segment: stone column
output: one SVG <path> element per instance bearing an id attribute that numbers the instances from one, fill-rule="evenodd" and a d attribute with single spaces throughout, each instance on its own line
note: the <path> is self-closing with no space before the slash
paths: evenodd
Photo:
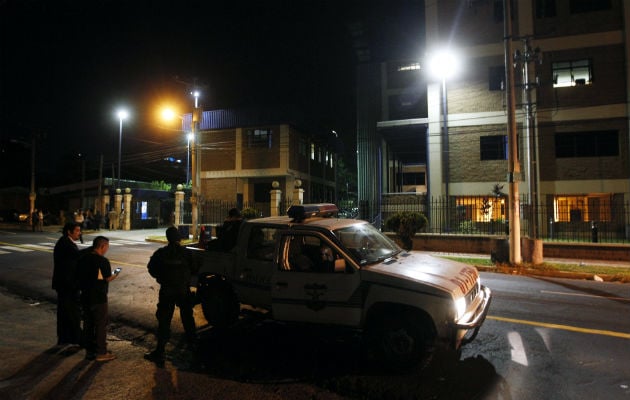
<path id="1" fill-rule="evenodd" d="M 177 190 L 175 193 L 175 218 L 173 222 L 177 227 L 183 223 L 183 209 L 185 194 L 183 190 L 183 185 L 179 184 L 177 186 Z"/>
<path id="2" fill-rule="evenodd" d="M 279 209 L 281 202 L 282 191 L 278 189 L 279 187 L 279 181 L 272 181 L 272 188 L 273 188 L 270 192 L 270 216 L 279 216 Z"/>
<path id="3" fill-rule="evenodd" d="M 114 207 L 116 212 L 116 216 L 117 220 L 114 222 L 114 226 L 116 230 L 122 229 L 121 219 L 121 215 L 123 210 L 122 203 L 123 196 L 120 188 L 116 188 L 116 193 L 114 197 Z"/>
<path id="4" fill-rule="evenodd" d="M 132 212 L 131 207 L 132 196 L 130 188 L 126 188 L 124 196 L 124 206 L 125 204 L 122 223 L 122 230 L 131 230 L 131 216 Z"/>
<path id="5" fill-rule="evenodd" d="M 107 216 L 108 212 L 110 208 L 110 197 L 109 190 L 105 188 L 101 201 L 101 206 L 100 210 L 103 217 Z"/>
<path id="6" fill-rule="evenodd" d="M 301 188 L 302 183 L 300 179 L 296 179 L 294 185 L 292 204 L 295 205 L 299 205 L 303 204 L 304 191 L 305 190 Z"/>

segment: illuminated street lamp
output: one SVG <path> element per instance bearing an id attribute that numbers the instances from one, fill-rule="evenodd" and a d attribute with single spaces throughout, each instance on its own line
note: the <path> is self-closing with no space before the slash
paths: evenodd
<path id="1" fill-rule="evenodd" d="M 184 129 L 183 122 L 184 118 L 171 109 L 169 108 L 164 108 L 161 112 L 161 116 L 163 120 L 167 121 L 171 121 L 176 118 L 179 118 L 182 122 L 182 130 Z M 186 175 L 186 179 L 185 183 L 188 184 L 190 183 L 190 150 L 191 142 L 194 137 L 192 133 L 188 133 L 186 136 L 187 140 L 187 158 Z"/>
<path id="2" fill-rule="evenodd" d="M 443 121 L 442 136 L 442 155 L 443 177 L 445 195 L 447 203 L 446 207 L 447 229 L 450 227 L 449 208 L 449 149 L 448 126 L 447 89 L 446 82 L 457 74 L 459 70 L 459 61 L 455 53 L 450 50 L 444 50 L 434 54 L 429 60 L 428 69 L 431 76 L 441 80 L 442 86 L 442 117 Z"/>
<path id="3" fill-rule="evenodd" d="M 116 188 L 120 188 L 121 172 L 121 160 L 122 138 L 122 132 L 123 120 L 129 116 L 127 110 L 123 109 L 119 109 L 117 112 L 117 116 L 119 119 L 119 135 L 118 158 L 118 176 Z"/>

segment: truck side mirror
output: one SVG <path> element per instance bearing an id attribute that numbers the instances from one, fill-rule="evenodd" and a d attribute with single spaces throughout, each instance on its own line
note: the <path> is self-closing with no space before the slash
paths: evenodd
<path id="1" fill-rule="evenodd" d="M 345 259 L 341 258 L 342 259 L 336 259 L 334 263 L 334 271 L 335 273 L 339 272 L 343 273 L 344 271 L 345 273 L 346 267 Z"/>

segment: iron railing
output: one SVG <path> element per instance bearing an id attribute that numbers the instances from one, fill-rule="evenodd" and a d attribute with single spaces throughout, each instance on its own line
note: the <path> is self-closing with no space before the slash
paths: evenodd
<path id="1" fill-rule="evenodd" d="M 398 196 L 384 197 L 381 201 L 380 218 L 371 218 L 373 223 L 381 221 L 381 229 L 389 216 L 398 211 L 414 211 L 423 213 L 428 219 L 428 225 L 423 232 L 436 234 L 509 235 L 508 206 L 508 199 L 501 197 L 478 196 L 454 197 L 437 197 L 429 199 L 417 196 Z M 520 203 L 520 221 L 521 235 L 551 241 L 567 241 L 613 243 L 630 243 L 630 202 L 597 203 L 597 209 L 573 209 L 565 213 L 553 204 L 539 204 L 533 208 L 524 196 Z"/>

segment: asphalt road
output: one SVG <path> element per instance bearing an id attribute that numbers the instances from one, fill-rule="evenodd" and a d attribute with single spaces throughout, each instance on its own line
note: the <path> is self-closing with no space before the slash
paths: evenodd
<path id="1" fill-rule="evenodd" d="M 362 359 L 357 335 L 351 332 L 281 324 L 267 320 L 261 314 L 245 311 L 238 325 L 227 330 L 217 330 L 207 326 L 198 309 L 195 315 L 201 336 L 201 349 L 195 358 L 177 343 L 182 328 L 177 317 L 173 321 L 175 336 L 166 368 L 160 369 L 142 359 L 142 355 L 153 343 L 154 313 L 158 287 L 146 273 L 147 258 L 160 244 L 144 242 L 141 232 L 135 237 L 104 231 L 112 240 L 108 256 L 114 266 L 122 266 L 124 272 L 110 285 L 110 310 L 112 321 L 108 343 L 119 359 L 105 364 L 84 361 L 82 352 L 52 348 L 55 338 L 54 292 L 50 288 L 52 246 L 59 235 L 53 232 L 37 234 L 0 231 L 0 286 L 6 289 L 0 295 L 0 350 L 5 356 L 0 363 L 0 398 L 66 398 L 70 399 L 117 398 L 326 399 L 350 398 L 485 399 L 630 399 L 630 360 L 628 304 L 630 300 L 630 285 L 599 282 L 532 278 L 486 273 L 482 273 L 483 282 L 493 289 L 494 298 L 488 319 L 475 342 L 465 348 L 460 362 L 439 353 L 427 368 L 400 375 L 391 375 Z"/>

